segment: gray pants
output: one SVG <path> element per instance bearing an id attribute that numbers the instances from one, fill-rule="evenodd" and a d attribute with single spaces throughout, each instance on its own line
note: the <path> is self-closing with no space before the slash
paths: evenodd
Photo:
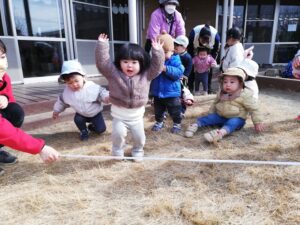
<path id="1" fill-rule="evenodd" d="M 145 144 L 146 139 L 144 129 L 144 123 L 143 118 L 142 118 L 138 120 L 130 121 L 126 121 L 114 118 L 113 117 L 112 126 L 112 155 L 115 156 L 124 156 L 125 139 L 127 135 L 127 130 L 130 130 L 132 134 L 133 140 L 133 142 L 132 157 L 141 157 L 145 154 L 143 148 Z"/>

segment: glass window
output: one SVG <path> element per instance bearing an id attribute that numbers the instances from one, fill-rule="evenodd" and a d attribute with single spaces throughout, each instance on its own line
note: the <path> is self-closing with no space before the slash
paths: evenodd
<path id="1" fill-rule="evenodd" d="M 246 38 L 245 42 L 271 42 L 272 32 L 273 25 L 273 21 L 251 21 L 246 23 Z"/>
<path id="2" fill-rule="evenodd" d="M 73 7 L 75 20 L 74 18 L 75 26 L 76 38 L 79 39 L 83 39 L 96 40 L 99 34 L 99 33 L 103 33 L 110 34 L 109 29 L 110 20 L 109 19 L 109 8 L 88 4 L 74 2 Z"/>
<path id="3" fill-rule="evenodd" d="M 271 44 L 254 44 L 250 43 L 252 44 L 245 44 L 245 49 L 250 48 L 248 47 L 254 46 L 253 52 L 254 52 L 253 60 L 260 64 L 269 64 L 269 60 L 270 54 Z"/>
<path id="4" fill-rule="evenodd" d="M 4 3 L 0 3 L 2 8 L 2 4 L 3 4 L 4 10 L 3 10 L 5 15 L 4 16 L 4 21 L 1 20 L 3 19 L 0 11 L 0 35 L 3 36 L 11 36 L 12 34 L 12 29 L 10 17 L 8 5 L 8 2 L 6 1 L 1 1 Z"/>
<path id="5" fill-rule="evenodd" d="M 282 45 L 275 45 L 275 49 L 274 54 L 273 63 L 287 63 L 294 58 L 294 56 L 299 48 L 300 47 L 296 44 L 292 44 L 286 45 L 280 44 Z"/>
<path id="6" fill-rule="evenodd" d="M 13 4 L 14 16 L 16 28 L 17 35 L 22 36 L 29 36 L 52 37 L 57 37 L 61 38 L 65 36 L 63 27 L 64 28 L 62 12 L 62 6 L 60 0 L 29 0 L 25 1 L 21 0 L 12 0 Z"/>
<path id="7" fill-rule="evenodd" d="M 126 0 L 113 0 L 112 10 L 113 16 L 113 28 L 114 40 L 128 41 L 129 39 L 129 26 L 128 7 L 128 1 Z"/>
<path id="8" fill-rule="evenodd" d="M 63 61 L 67 58 L 65 54 L 66 52 L 66 48 L 65 43 L 61 42 L 37 41 L 19 41 L 19 45 L 22 67 L 25 78 L 32 77 L 48 76 L 53 75 L 59 75 L 61 67 Z"/>
<path id="9" fill-rule="evenodd" d="M 276 42 L 298 42 L 300 38 L 300 25 L 299 21 L 300 15 L 300 3 L 297 4 L 299 5 L 280 5 L 280 9 L 278 21 L 277 33 L 276 38 Z"/>
<path id="10" fill-rule="evenodd" d="M 271 0 L 249 0 L 248 5 L 247 20 L 273 20 L 274 18 L 275 2 L 277 1 Z"/>
<path id="11" fill-rule="evenodd" d="M 108 6 L 109 5 L 109 1 L 107 0 L 76 0 L 73 2 L 75 2 L 90 3 L 96 5 Z"/>

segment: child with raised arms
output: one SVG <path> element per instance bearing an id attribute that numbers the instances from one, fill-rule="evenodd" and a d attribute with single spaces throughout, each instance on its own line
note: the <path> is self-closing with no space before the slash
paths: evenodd
<path id="1" fill-rule="evenodd" d="M 98 41 L 96 48 L 96 64 L 99 71 L 107 78 L 110 92 L 111 110 L 111 114 L 113 118 L 112 125 L 112 155 L 123 157 L 124 153 L 125 139 L 127 135 L 127 130 L 131 131 L 133 139 L 133 147 L 131 153 L 132 157 L 137 157 L 136 161 L 140 161 L 144 155 L 143 147 L 144 147 L 146 139 L 144 129 L 144 123 L 143 119 L 146 105 L 148 101 L 149 86 L 152 79 L 159 75 L 163 68 L 164 60 L 164 53 L 162 49 L 162 43 L 152 40 L 152 57 L 150 60 L 150 55 L 141 47 L 137 44 L 129 43 L 122 45 L 117 54 L 114 63 L 112 61 L 109 54 L 109 40 L 106 34 L 99 34 Z"/>

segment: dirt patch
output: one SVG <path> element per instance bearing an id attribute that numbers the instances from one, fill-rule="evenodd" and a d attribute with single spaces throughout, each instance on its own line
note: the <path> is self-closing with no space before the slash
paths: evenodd
<path id="1" fill-rule="evenodd" d="M 39 158 L 18 152 L 19 162 L 16 166 L 6 168 L 6 174 L 0 178 L 1 184 L 0 206 L 1 210 L 0 224 L 130 224 L 194 224 L 201 225 L 230 224 L 260 224 L 269 225 L 278 224 L 293 225 L 300 224 L 300 167 L 204 164 L 185 162 L 149 161 L 138 163 L 127 161 L 118 162 L 111 160 L 103 161 L 79 160 L 62 160 L 50 166 L 42 165 Z M 171 121 L 167 119 L 167 126 L 162 132 L 154 133 L 150 130 L 153 123 L 152 109 L 148 106 L 145 118 L 145 126 L 147 137 L 145 152 L 146 156 L 161 157 L 178 157 L 206 159 L 274 160 L 283 161 L 300 161 L 300 124 L 293 119 L 300 113 L 299 93 L 265 90 L 260 95 L 262 113 L 268 126 L 266 133 L 256 135 L 250 118 L 242 130 L 227 137 L 214 146 L 204 142 L 203 133 L 210 128 L 201 129 L 194 137 L 189 139 L 170 133 Z M 110 155 L 111 118 L 107 112 L 106 116 L 108 131 L 100 136 L 92 135 L 88 142 L 81 142 L 75 126 L 72 121 L 30 131 L 33 135 L 47 139 L 48 143 L 64 154 Z M 195 106 L 188 109 L 183 124 L 184 129 L 201 114 L 205 114 L 210 104 L 209 100 L 197 99 Z M 130 137 L 127 148 L 130 150 Z"/>

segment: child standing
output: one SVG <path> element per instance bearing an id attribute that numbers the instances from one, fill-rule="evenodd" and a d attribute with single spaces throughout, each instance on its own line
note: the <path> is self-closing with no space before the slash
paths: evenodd
<path id="1" fill-rule="evenodd" d="M 193 57 L 193 61 L 195 76 L 195 95 L 200 95 L 200 83 L 202 83 L 203 87 L 203 95 L 207 95 L 208 93 L 208 77 L 209 71 L 211 68 L 216 66 L 217 64 L 215 60 L 212 56 L 208 54 L 208 49 L 205 47 L 198 47 L 197 50 L 197 55 Z"/>
<path id="2" fill-rule="evenodd" d="M 20 128 L 23 123 L 24 119 L 24 112 L 20 105 L 16 103 L 15 97 L 14 97 L 10 78 L 6 71 L 8 67 L 7 56 L 6 57 L 7 50 L 5 45 L 0 39 L 0 113 L 2 117 L 8 121 L 15 127 Z M 17 162 L 17 157 L 13 156 L 9 152 L 5 151 L 3 147 L 3 143 L 0 143 L 0 164 L 13 164 Z M 2 126 L 1 129 L 5 129 Z"/>
<path id="3" fill-rule="evenodd" d="M 186 105 L 192 105 L 193 103 L 193 96 L 190 92 L 186 87 L 188 83 L 188 78 L 192 70 L 193 62 L 192 64 L 192 59 L 191 55 L 187 52 L 187 47 L 189 43 L 189 42 L 188 38 L 184 35 L 179 35 L 174 41 L 174 52 L 179 55 L 182 63 L 185 69 L 184 68 L 183 76 L 181 82 L 182 82 L 181 86 L 182 90 L 181 96 L 182 100 L 182 106 L 181 110 L 182 116 L 183 117 L 186 110 Z"/>
<path id="4" fill-rule="evenodd" d="M 221 127 L 220 129 L 216 129 L 204 134 L 204 138 L 211 143 L 221 140 L 224 136 L 242 128 L 245 124 L 246 119 L 248 114 L 251 113 L 252 120 L 256 131 L 259 132 L 263 131 L 264 126 L 263 126 L 256 99 L 253 96 L 252 91 L 244 87 L 245 73 L 240 68 L 230 68 L 221 75 L 221 89 L 209 111 L 208 115 L 203 117 L 199 117 L 196 122 L 190 125 L 185 133 L 185 137 L 192 137 L 199 127 L 212 126 L 216 125 Z"/>
<path id="5" fill-rule="evenodd" d="M 173 126 L 171 129 L 171 133 L 179 133 L 181 130 L 181 102 L 180 98 L 181 94 L 181 84 L 180 80 L 184 71 L 184 68 L 181 62 L 179 55 L 174 54 L 174 45 L 173 38 L 168 34 L 163 34 L 158 36 L 158 39 L 163 42 L 163 47 L 165 54 L 165 63 L 163 68 L 163 72 L 156 78 L 152 82 L 150 88 L 150 92 L 153 97 L 154 95 L 154 104 L 155 118 L 156 122 L 152 128 L 152 131 L 158 131 L 162 129 L 164 125 L 163 119 L 165 111 L 167 110 L 173 120 Z"/>
<path id="6" fill-rule="evenodd" d="M 80 63 L 76 60 L 71 60 L 69 61 L 65 61 L 62 66 L 61 79 L 67 84 L 62 94 L 59 96 L 57 101 L 54 106 L 53 119 L 57 119 L 60 113 L 64 111 L 68 107 L 72 107 L 76 112 L 74 119 L 75 124 L 80 131 L 80 139 L 84 141 L 88 140 L 89 136 L 89 131 L 87 130 L 93 131 L 99 134 L 103 133 L 107 129 L 102 115 L 103 106 L 100 102 L 109 103 L 109 95 L 108 91 L 104 88 L 97 84 L 92 81 L 87 81 L 85 78 L 85 73 Z M 86 123 L 91 123 L 88 125 L 88 130 Z"/>
<path id="7" fill-rule="evenodd" d="M 133 157 L 138 157 L 137 161 L 141 161 L 144 154 L 143 148 L 146 140 L 145 135 L 143 118 L 145 110 L 145 106 L 148 101 L 148 97 L 150 81 L 156 77 L 162 70 L 163 66 L 163 60 L 164 54 L 162 50 L 162 44 L 153 39 L 152 44 L 152 57 L 150 63 L 150 56 L 143 48 L 136 44 L 131 43 L 122 45 L 113 64 L 109 55 L 109 42 L 106 34 L 100 34 L 98 38 L 98 43 L 96 47 L 96 64 L 98 69 L 107 79 L 109 83 L 110 98 L 111 104 L 111 114 L 113 118 L 112 125 L 112 155 L 123 157 L 124 153 L 125 139 L 127 135 L 127 130 L 131 131 L 133 138 L 133 148 L 131 153 Z"/>

